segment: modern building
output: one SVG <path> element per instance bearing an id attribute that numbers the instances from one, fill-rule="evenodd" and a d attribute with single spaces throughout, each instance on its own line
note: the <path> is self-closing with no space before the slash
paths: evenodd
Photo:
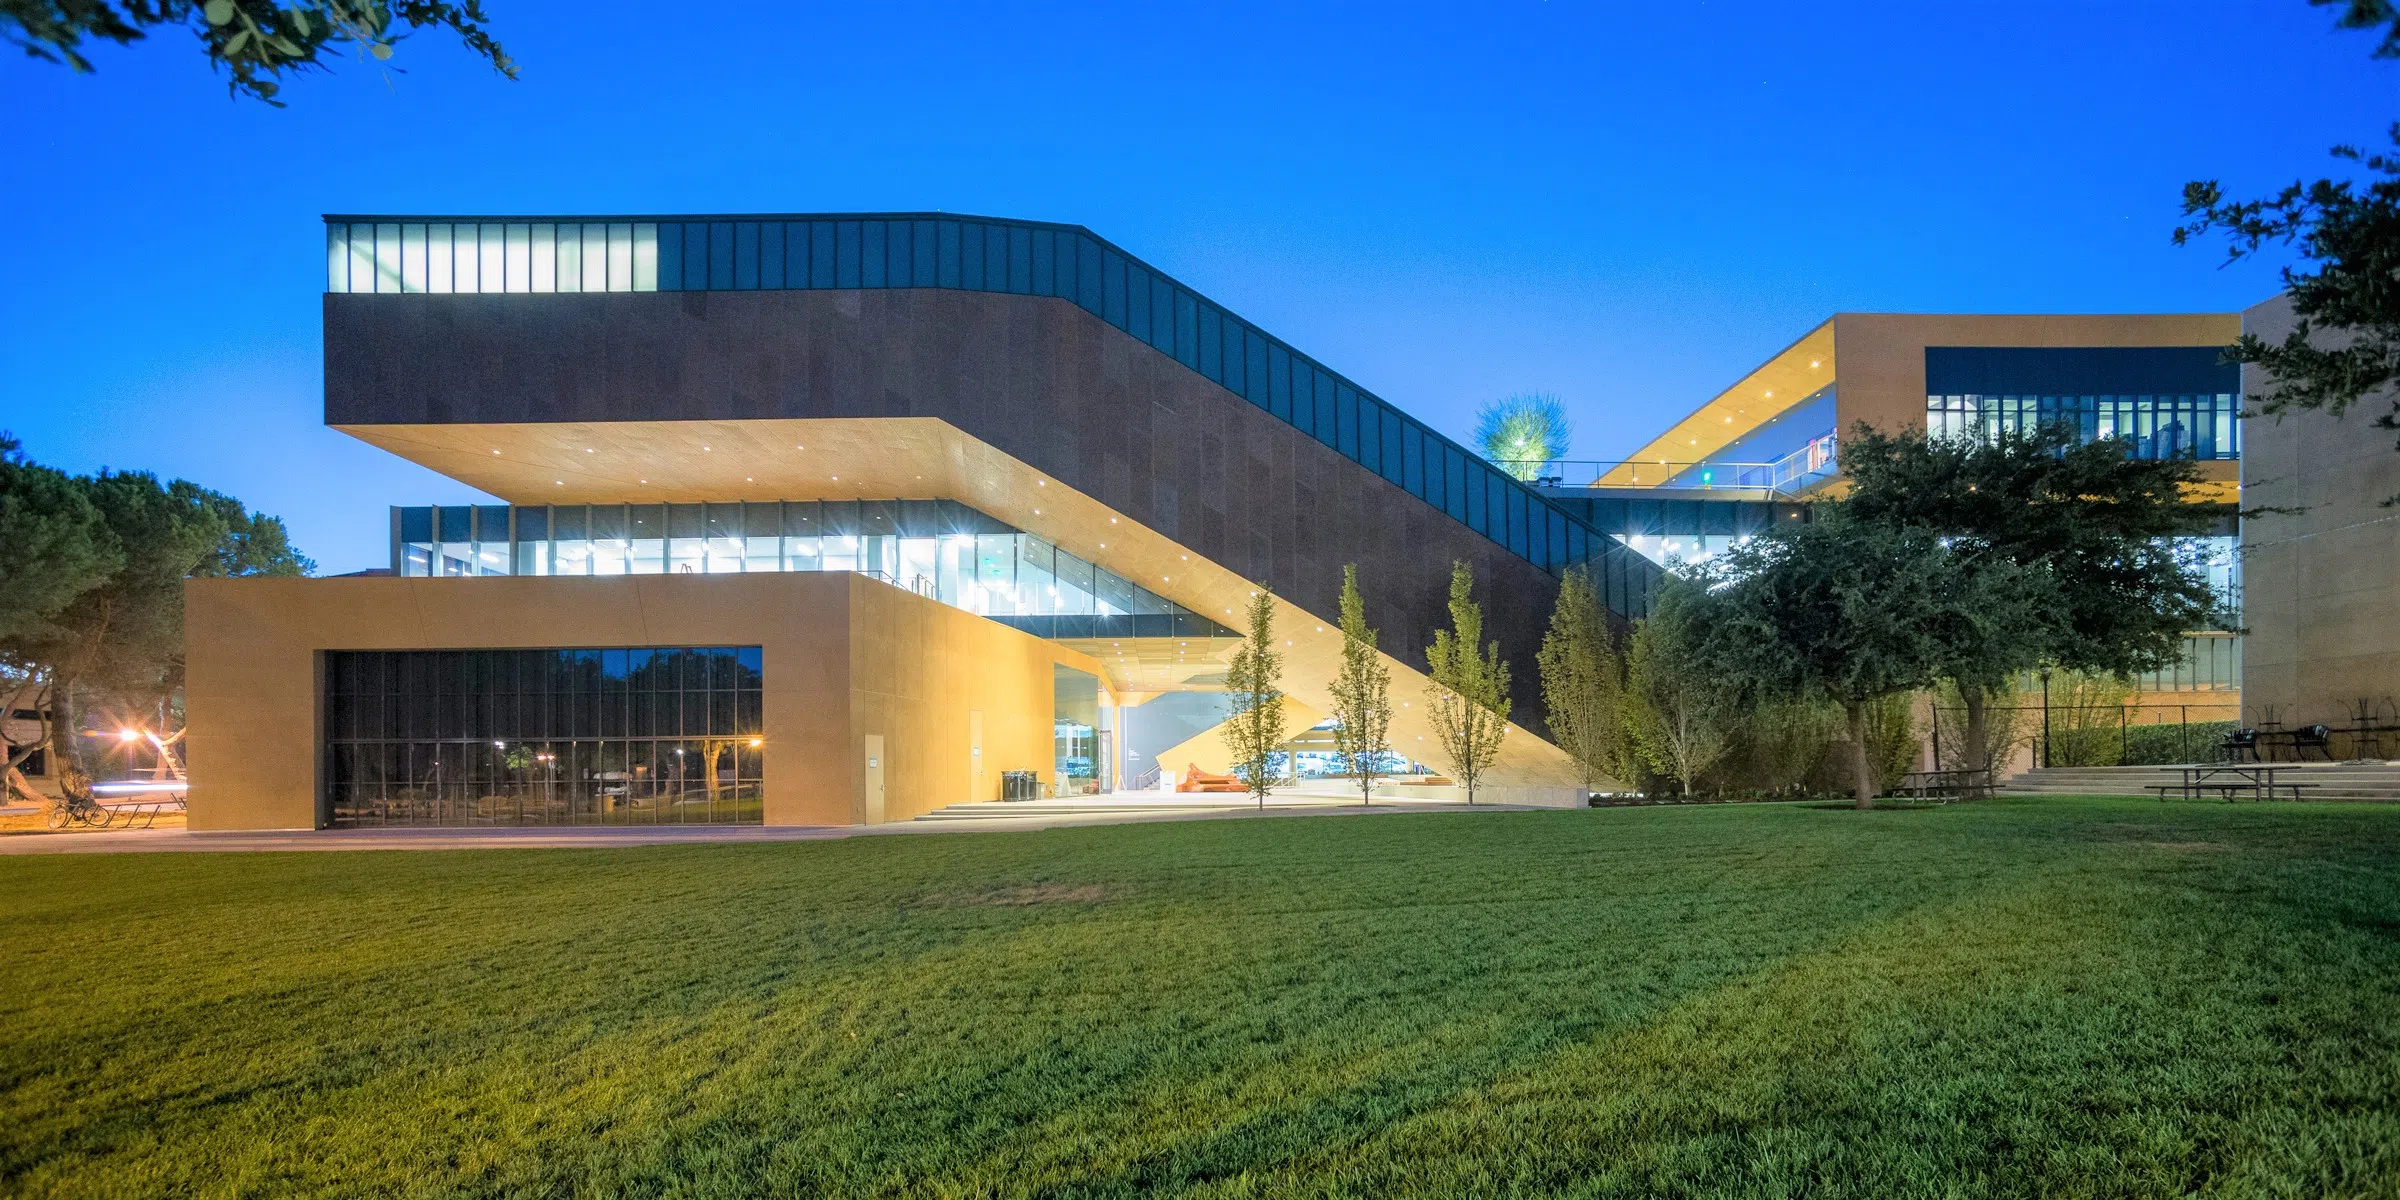
<path id="1" fill-rule="evenodd" d="M 2386 505 L 2400 494 L 2400 460 L 2392 432 L 2373 423 L 2390 409 L 2392 397 L 2387 392 L 2369 397 L 2339 415 L 2305 409 L 2250 419 L 2242 468 L 2244 501 L 2253 511 L 2242 523 L 2242 547 L 2248 578 L 2243 722 L 2255 728 L 2280 731 L 2327 725 L 2330 756 L 2387 758 L 2400 752 L 2400 539 L 2400 510 Z M 2278 296 L 2243 312 L 2243 329 L 2272 344 L 2283 342 L 2295 325 L 2288 297 Z M 2249 395 L 2264 393 L 2273 381 L 2253 367 L 2244 368 Z"/>
<path id="2" fill-rule="evenodd" d="M 1301 351 L 1081 227 L 931 214 L 625 218 L 329 217 L 324 315 L 327 424 L 505 500 L 505 506 L 395 510 L 391 578 L 195 581 L 188 592 L 191 819 L 195 827 L 650 821 L 883 822 L 1002 793 L 1014 771 L 1066 792 L 1136 783 L 1207 761 L 1230 636 L 1255 587 L 1275 594 L 1295 736 L 1329 711 L 1342 565 L 1354 562 L 1393 675 L 1398 752 L 1433 760 L 1423 672 L 1454 560 L 1473 566 L 1492 635 L 1516 662 L 1515 721 L 1493 781 L 1509 799 L 1578 803 L 1571 764 L 1544 739 L 1532 656 L 1563 570 L 1592 569 L 1615 613 L 1641 614 L 1660 574 L 1655 563 Z"/>
<path id="3" fill-rule="evenodd" d="M 392 510 L 390 572 L 377 578 L 194 580 L 189 589 L 190 818 L 195 827 L 654 822 L 871 823 L 908 818 L 962 800 L 1145 787 L 1188 766 L 1223 772 L 1224 672 L 1253 589 L 1274 593 L 1294 762 L 1316 761 L 1341 641 L 1335 620 L 1343 564 L 1355 562 L 1393 679 L 1399 756 L 1439 763 L 1424 710 L 1426 659 L 1455 560 L 1473 567 L 1492 636 L 1515 664 L 1514 723 L 1493 781 L 1506 799 L 1579 803 L 1572 764 L 1545 740 L 1534 653 L 1563 571 L 1590 569 L 1615 615 L 1642 616 L 1667 563 L 1705 556 L 1839 492 L 1839 438 L 1852 423 L 1950 433 L 2064 419 L 2152 454 L 2196 453 L 2225 516 L 2224 584 L 2231 589 L 2241 382 L 2215 355 L 2239 330 L 2237 316 L 1833 316 L 1618 464 L 1491 464 L 1317 360 L 1082 227 L 941 214 L 772 215 L 760 217 L 328 217 L 325 316 L 326 423 L 506 502 Z M 2239 671 L 2231 634 L 2196 630 L 2190 664 L 2145 686 L 2233 694 Z"/>
<path id="4" fill-rule="evenodd" d="M 2204 482 L 2189 499 L 2214 511 L 2217 526 L 2204 547 L 2217 586 L 2239 612 L 2242 590 L 2236 513 L 2242 492 L 2243 390 L 2239 369 L 2217 360 L 2242 329 L 2239 314 L 2069 315 L 1964 315 L 1843 313 L 1826 320 L 1620 462 L 1549 465 L 1542 489 L 1552 502 L 1657 562 L 1699 561 L 1778 521 L 1806 520 L 1812 499 L 1841 494 L 1839 439 L 1859 422 L 1886 432 L 1918 431 L 1950 435 L 2070 423 L 2084 439 L 2119 438 L 2144 457 L 2195 456 Z M 2231 720 L 2241 688 L 2241 637 L 2229 630 L 2198 630 L 2187 637 L 2183 662 L 2135 681 L 2147 705 L 2200 705 Z"/>

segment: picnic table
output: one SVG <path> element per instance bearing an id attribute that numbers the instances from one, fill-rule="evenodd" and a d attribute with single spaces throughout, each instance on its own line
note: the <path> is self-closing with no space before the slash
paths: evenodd
<path id="1" fill-rule="evenodd" d="M 2288 791 L 2293 800 L 2299 800 L 2299 790 L 2317 785 L 2281 781 L 2278 776 L 2294 768 L 2276 764 L 2191 764 L 2180 768 L 2181 780 L 2179 785 L 2151 785 L 2163 802 L 2169 790 L 2177 790 L 2185 800 L 2198 799 L 2208 792 L 2218 793 L 2230 804 L 2238 793 L 2248 791 L 2256 799 L 2262 801 L 2275 798 L 2279 790 Z"/>
<path id="2" fill-rule="evenodd" d="M 1897 794 L 1923 799 L 1966 796 L 1977 790 L 1987 793 L 1992 790 L 1992 772 L 1979 769 L 1969 769 L 1906 772 L 1902 775 L 1895 790 Z"/>

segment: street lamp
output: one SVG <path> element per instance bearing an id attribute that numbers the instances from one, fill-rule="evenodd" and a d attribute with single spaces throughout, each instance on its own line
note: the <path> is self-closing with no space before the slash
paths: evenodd
<path id="1" fill-rule="evenodd" d="M 2051 669 L 2045 665 L 2039 672 L 2042 689 L 2043 721 L 2042 752 L 2042 767 L 2047 768 L 2053 765 L 2052 756 L 2049 686 L 2051 675 Z"/>

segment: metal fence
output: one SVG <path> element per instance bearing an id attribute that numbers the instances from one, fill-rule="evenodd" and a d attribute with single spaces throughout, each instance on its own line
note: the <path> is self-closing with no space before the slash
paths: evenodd
<path id="1" fill-rule="evenodd" d="M 2227 737 L 2241 727 L 2239 706 L 2236 702 L 2211 704 L 2021 705 L 1994 705 L 1985 712 L 1998 760 L 2005 762 L 2020 749 L 2029 749 L 2035 766 L 2087 766 L 2154 765 L 2216 761 L 2226 756 Z M 1937 758 L 1946 764 L 1944 742 L 1953 754 L 1965 741 L 1965 710 L 1940 706 L 1930 733 Z"/>

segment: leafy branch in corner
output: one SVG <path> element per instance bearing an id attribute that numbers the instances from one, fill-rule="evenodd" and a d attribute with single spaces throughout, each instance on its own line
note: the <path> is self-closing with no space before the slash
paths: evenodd
<path id="1" fill-rule="evenodd" d="M 484 26 L 489 19 L 478 0 L 299 0 L 283 3 L 272 0 L 0 0 L 0 36 L 24 49 L 29 56 L 88 73 L 95 67 L 82 51 L 86 39 L 127 45 L 145 38 L 152 29 L 180 25 L 197 35 L 211 64 L 229 72 L 229 94 L 247 95 L 281 108 L 278 93 L 286 76 L 328 68 L 327 48 L 351 45 L 380 62 L 391 60 L 396 45 L 416 30 L 439 27 L 453 30 L 471 51 L 508 79 L 518 78 L 519 67 Z"/>

